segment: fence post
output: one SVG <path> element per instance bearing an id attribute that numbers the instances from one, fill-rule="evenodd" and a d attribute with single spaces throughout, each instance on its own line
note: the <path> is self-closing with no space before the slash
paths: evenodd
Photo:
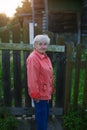
<path id="1" fill-rule="evenodd" d="M 13 61 L 14 75 L 14 90 L 15 102 L 15 106 L 16 106 L 19 107 L 17 106 L 22 106 L 22 85 L 21 81 L 22 83 L 21 78 L 21 56 L 20 51 L 15 51 L 14 49 L 13 54 Z M 18 26 L 14 26 L 12 29 L 13 43 L 18 43 L 19 45 L 21 37 L 20 36 L 20 25 L 16 25 Z"/>
<path id="2" fill-rule="evenodd" d="M 65 79 L 65 64 L 66 54 L 65 49 L 63 52 L 62 50 L 62 46 L 66 46 L 64 41 L 64 43 L 59 42 L 61 43 L 59 45 L 61 46 L 61 50 L 57 53 L 56 58 L 57 58 L 56 65 L 57 66 L 56 69 L 56 99 L 55 106 L 58 107 L 63 108 L 64 106 L 64 93 Z"/>
<path id="3" fill-rule="evenodd" d="M 26 64 L 26 60 L 30 52 L 31 51 L 23 51 L 24 61 L 24 81 L 25 95 L 25 106 L 27 107 L 31 107 L 31 99 L 28 93 L 28 89 L 27 78 L 27 71 Z M 23 23 L 23 37 L 24 35 L 23 42 L 25 44 L 30 44 L 29 41 L 30 41 L 29 38 L 29 24 Z"/>
<path id="4" fill-rule="evenodd" d="M 3 73 L 2 78 L 3 84 L 4 102 L 6 106 L 10 106 L 11 104 L 11 89 L 10 85 L 11 87 L 10 74 L 10 51 L 8 50 L 3 50 L 2 53 L 2 71 Z M 9 30 L 7 29 L 2 32 L 1 33 L 1 42 L 4 43 L 8 43 L 9 41 Z"/>
<path id="5" fill-rule="evenodd" d="M 57 65 L 56 76 L 56 107 L 64 107 L 64 93 L 65 79 L 65 59 L 66 57 L 64 52 L 60 52 L 58 53 L 57 54 L 57 63 L 56 67 Z"/>
<path id="6" fill-rule="evenodd" d="M 71 88 L 71 74 L 72 70 L 71 67 L 72 67 L 71 63 L 72 49 L 72 45 L 71 44 L 67 44 L 67 45 L 66 49 L 67 47 L 66 52 L 66 62 L 65 75 L 65 86 L 64 99 L 64 112 L 65 114 L 68 110 L 70 102 L 70 98 Z"/>
<path id="7" fill-rule="evenodd" d="M 81 46 L 79 43 L 76 48 L 76 55 L 75 68 L 75 79 L 74 92 L 74 99 L 73 104 L 74 108 L 77 108 L 78 104 L 78 100 L 79 88 L 80 75 L 80 71 L 81 59 Z"/>

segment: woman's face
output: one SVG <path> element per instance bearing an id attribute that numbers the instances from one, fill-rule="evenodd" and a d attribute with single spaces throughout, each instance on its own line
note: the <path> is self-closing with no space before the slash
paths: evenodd
<path id="1" fill-rule="evenodd" d="M 43 54 L 46 52 L 48 45 L 47 43 L 42 42 L 40 43 L 35 44 L 35 47 L 37 51 Z"/>

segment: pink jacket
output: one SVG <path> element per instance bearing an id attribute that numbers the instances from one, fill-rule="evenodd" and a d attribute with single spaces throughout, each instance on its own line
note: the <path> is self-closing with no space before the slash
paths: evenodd
<path id="1" fill-rule="evenodd" d="M 51 62 L 48 56 L 46 55 L 44 55 L 35 50 L 28 56 L 26 63 L 27 65 L 27 72 L 28 88 L 28 92 L 31 98 L 36 99 L 44 100 L 48 100 L 51 99 L 51 95 L 52 95 L 54 91 L 53 78 L 53 70 Z"/>

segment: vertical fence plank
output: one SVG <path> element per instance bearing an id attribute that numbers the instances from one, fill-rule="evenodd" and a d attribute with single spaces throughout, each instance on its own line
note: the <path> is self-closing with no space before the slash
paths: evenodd
<path id="1" fill-rule="evenodd" d="M 51 61 L 53 67 L 53 53 L 49 52 L 47 52 L 47 54 L 49 57 Z M 50 103 L 50 107 L 52 107 L 53 102 L 51 98 Z"/>
<path id="2" fill-rule="evenodd" d="M 2 70 L 3 74 L 2 78 L 3 76 L 2 80 L 3 78 L 3 83 L 4 97 L 4 101 L 5 105 L 10 106 L 11 104 L 11 88 L 10 73 L 10 51 L 8 50 L 3 50 L 2 53 Z M 10 42 L 9 41 L 9 32 L 7 29 L 5 30 L 1 33 L 1 39 L 2 43 Z"/>
<path id="3" fill-rule="evenodd" d="M 56 99 L 55 106 L 58 107 L 64 107 L 64 93 L 65 79 L 65 53 L 64 52 L 61 52 L 57 53 L 57 59 L 56 72 Z"/>
<path id="4" fill-rule="evenodd" d="M 66 66 L 65 79 L 65 88 L 64 101 L 64 113 L 68 113 L 67 112 L 69 108 L 70 100 L 70 95 L 71 91 L 70 93 L 71 89 L 71 71 L 72 73 L 71 68 L 72 68 L 71 61 L 72 52 L 72 48 L 71 44 L 67 44 L 67 49 L 66 47 L 67 51 L 66 49 L 67 53 L 66 51 L 66 58 L 67 56 L 66 61 Z"/>
<path id="5" fill-rule="evenodd" d="M 11 90 L 10 86 L 11 88 L 10 74 L 10 56 L 9 51 L 2 51 L 2 65 L 3 79 L 3 83 L 4 95 L 4 99 L 5 105 L 10 106 L 11 104 Z"/>
<path id="6" fill-rule="evenodd" d="M 22 104 L 22 90 L 21 77 L 21 61 L 19 60 L 21 60 L 20 56 L 20 52 L 18 51 L 14 51 L 13 54 L 13 64 L 14 68 L 13 66 L 14 70 L 14 85 L 15 99 L 15 106 L 21 106 Z"/>
<path id="7" fill-rule="evenodd" d="M 25 76 L 24 80 L 25 94 L 25 106 L 30 107 L 31 107 L 31 99 L 28 93 L 28 89 L 27 80 L 27 73 L 26 69 L 27 71 L 26 66 L 26 59 L 28 56 L 30 52 L 25 51 L 23 52 L 24 58 L 24 76 L 25 74 L 24 78 Z M 28 23 L 24 23 L 23 26 L 23 37 L 24 35 L 23 39 L 23 43 L 25 44 L 27 44 L 25 43 L 30 44 L 29 41 L 30 37 L 29 39 L 29 24 Z"/>
<path id="8" fill-rule="evenodd" d="M 25 106 L 27 107 L 31 107 L 31 98 L 29 97 L 28 90 L 27 77 L 27 73 L 26 64 L 26 60 L 29 54 L 29 52 L 24 51 L 24 81 L 25 95 Z"/>
<path id="9" fill-rule="evenodd" d="M 19 51 L 13 51 L 13 61 L 14 75 L 14 90 L 15 102 L 15 106 L 22 106 L 22 90 L 21 75 L 21 52 Z M 12 30 L 13 42 L 16 43 L 20 43 L 20 27 L 18 24 L 15 28 L 14 26 Z"/>
<path id="10" fill-rule="evenodd" d="M 73 102 L 74 108 L 77 108 L 78 104 L 78 100 L 79 86 L 80 76 L 80 72 L 81 58 L 81 45 L 78 45 L 76 49 L 77 49 L 76 52 L 76 56 L 75 69 L 75 80 L 74 93 L 74 101 Z"/>

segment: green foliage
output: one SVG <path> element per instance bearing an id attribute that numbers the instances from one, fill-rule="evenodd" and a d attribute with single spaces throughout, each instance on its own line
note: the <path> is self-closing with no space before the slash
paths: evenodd
<path id="1" fill-rule="evenodd" d="M 16 118 L 10 114 L 9 108 L 8 110 L 6 107 L 2 107 L 1 109 L 0 107 L 0 130 L 15 130 L 13 129 L 17 128 L 18 124 L 18 122 Z"/>
<path id="2" fill-rule="evenodd" d="M 1 119 L 3 118 L 0 118 L 0 130 L 14 130 L 17 126 L 17 121 L 15 117 L 11 116 L 10 116 L 6 118 Z"/>
<path id="3" fill-rule="evenodd" d="M 22 7 L 17 7 L 16 10 L 16 15 L 23 13 L 24 14 L 29 13 L 27 14 L 32 13 L 31 2 L 30 2 L 27 0 L 24 1 L 22 1 Z"/>
<path id="4" fill-rule="evenodd" d="M 86 130 L 87 128 L 87 111 L 82 109 L 78 109 L 80 110 L 73 110 L 71 111 L 67 114 L 63 116 L 63 124 L 64 130 Z"/>
<path id="5" fill-rule="evenodd" d="M 85 69 L 81 69 L 80 72 L 80 77 L 79 86 L 78 99 L 78 104 L 82 104 L 83 100 L 84 89 L 83 85 L 84 87 L 84 82 L 85 78 L 84 80 L 85 74 Z M 72 98 L 74 98 L 75 86 L 75 77 L 76 73 L 74 72 L 76 72 L 74 68 L 72 71 L 72 85 L 71 98 L 71 102 L 72 104 L 74 99 Z"/>
<path id="6" fill-rule="evenodd" d="M 0 13 L 0 27 L 6 26 L 9 20 L 9 19 L 4 13 Z M 0 31 L 4 29 L 5 28 L 0 28 Z"/>

